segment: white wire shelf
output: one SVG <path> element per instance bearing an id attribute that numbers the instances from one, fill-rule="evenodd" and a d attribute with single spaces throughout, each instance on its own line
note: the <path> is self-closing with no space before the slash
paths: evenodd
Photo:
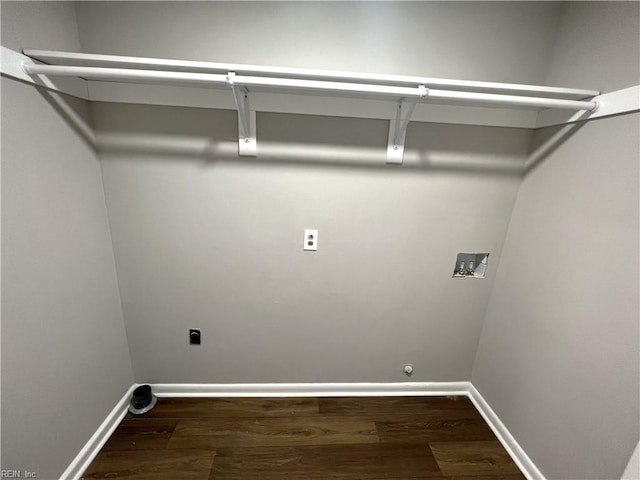
<path id="1" fill-rule="evenodd" d="M 2 47 L 2 72 L 18 79 L 91 100 L 173 105 L 181 105 L 181 100 L 202 108 L 234 108 L 238 110 L 239 155 L 256 156 L 256 111 L 382 118 L 390 120 L 387 148 L 387 163 L 402 164 L 407 126 L 411 120 L 533 128 L 540 109 L 570 113 L 582 117 L 596 114 L 600 109 L 600 98 L 597 90 L 409 76 L 237 64 L 29 49 L 23 55 Z"/>

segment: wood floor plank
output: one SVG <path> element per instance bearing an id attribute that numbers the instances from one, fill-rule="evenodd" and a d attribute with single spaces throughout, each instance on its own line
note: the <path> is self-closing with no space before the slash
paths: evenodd
<path id="1" fill-rule="evenodd" d="M 484 476 L 486 475 L 479 476 L 475 475 L 471 476 L 447 476 L 427 477 L 431 480 L 528 480 L 521 474 L 512 474 L 508 475 L 494 475 Z M 404 477 L 377 477 L 374 479 L 367 479 L 370 480 L 404 480 Z"/>
<path id="2" fill-rule="evenodd" d="M 443 479 L 448 480 L 510 480 L 526 480 L 526 477 L 520 473 L 515 474 L 499 475 L 492 475 L 484 476 L 486 475 L 479 476 L 475 475 L 471 476 L 451 476 L 443 477 Z"/>
<path id="3" fill-rule="evenodd" d="M 333 417 L 342 418 L 357 418 L 361 420 L 376 422 L 387 422 L 391 423 L 404 422 L 408 423 L 421 421 L 475 420 L 484 422 L 482 416 L 476 411 L 459 410 L 444 412 L 441 416 L 432 412 L 424 414 L 407 414 L 400 412 L 390 413 L 392 412 L 386 412 L 358 415 L 339 415 L 321 414 L 320 417 L 327 418 Z"/>
<path id="4" fill-rule="evenodd" d="M 122 434 L 114 433 L 109 439 L 103 448 L 104 451 L 125 450 L 139 450 L 162 449 L 166 448 L 171 438 L 171 433 L 148 435 L 150 434 Z"/>
<path id="5" fill-rule="evenodd" d="M 208 478 L 222 480 L 273 480 L 277 479 L 310 480 L 525 480 L 468 397 L 357 397 L 344 398 L 161 398 L 153 410 L 141 416 L 127 416 L 99 453 L 84 476 L 88 479 L 113 478 L 133 480 L 192 480 Z"/>
<path id="6" fill-rule="evenodd" d="M 454 476 L 506 475 L 520 473 L 518 468 L 503 447 L 498 441 L 464 441 L 462 442 L 433 442 L 429 443 L 434 456 L 443 474 Z"/>
<path id="7" fill-rule="evenodd" d="M 136 420 L 125 418 L 117 428 L 103 447 L 103 451 L 120 450 L 136 450 L 157 449 L 166 448 L 178 421 L 177 419 L 152 419 Z"/>
<path id="8" fill-rule="evenodd" d="M 124 418 L 122 422 L 117 426 L 116 432 L 122 434 L 136 434 L 145 433 L 149 434 L 162 433 L 172 433 L 178 423 L 178 419 L 166 418 L 158 418 L 146 417 L 142 417 L 130 418 L 131 417 Z"/>
<path id="9" fill-rule="evenodd" d="M 336 415 L 347 416 L 351 415 L 362 416 L 375 416 L 386 417 L 394 415 L 428 415 L 442 419 L 461 418 L 473 418 L 479 415 L 477 411 L 469 399 L 463 396 L 454 396 L 450 397 L 335 397 L 318 399 L 320 415 Z"/>
<path id="10" fill-rule="evenodd" d="M 390 443 L 423 443 L 435 441 L 464 441 L 487 440 L 496 440 L 495 436 L 484 420 L 479 418 L 444 420 L 428 417 L 424 420 L 421 416 L 417 415 L 409 419 L 391 422 L 374 422 L 381 442 Z"/>
<path id="11" fill-rule="evenodd" d="M 333 479 L 338 480 L 401 479 L 424 479 L 442 476 L 433 456 L 427 446 L 405 445 L 359 444 L 344 446 L 333 445 L 292 447 L 233 448 L 219 449 L 212 469 L 210 480 L 272 480 L 291 479 L 322 480 Z"/>
<path id="12" fill-rule="evenodd" d="M 178 450 L 138 450 L 134 452 L 126 451 L 109 451 L 100 453 L 83 476 L 84 479 L 106 479 L 147 480 L 167 480 L 171 479 L 192 480 L 203 480 L 209 477 L 216 451 Z"/>
<path id="13" fill-rule="evenodd" d="M 318 398 L 159 398 L 156 406 L 149 412 L 144 414 L 144 418 L 196 418 L 235 417 L 269 417 L 308 416 L 317 415 L 319 411 Z"/>
<path id="14" fill-rule="evenodd" d="M 372 421 L 365 421 L 357 418 L 321 417 L 287 417 L 244 419 L 192 419 L 180 420 L 169 442 L 168 448 L 212 448 L 236 446 L 254 447 L 259 446 L 282 446 L 369 443 L 378 443 L 378 438 L 375 425 Z"/>
<path id="15" fill-rule="evenodd" d="M 528 480 L 521 474 L 510 474 L 506 475 L 491 475 L 485 476 L 486 475 L 477 476 L 479 475 L 465 476 L 447 476 L 427 477 L 431 480 Z M 369 480 L 404 480 L 403 477 L 388 477 L 380 478 L 376 477 L 377 478 Z"/>

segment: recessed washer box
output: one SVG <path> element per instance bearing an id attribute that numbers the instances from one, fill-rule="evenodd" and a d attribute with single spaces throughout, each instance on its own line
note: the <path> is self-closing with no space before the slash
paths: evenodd
<path id="1" fill-rule="evenodd" d="M 452 278 L 484 278 L 485 276 L 488 265 L 488 259 L 489 253 L 458 253 L 454 267 Z"/>

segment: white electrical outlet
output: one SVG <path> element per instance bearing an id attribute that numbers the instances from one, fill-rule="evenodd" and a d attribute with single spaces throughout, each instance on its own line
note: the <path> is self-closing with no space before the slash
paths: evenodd
<path id="1" fill-rule="evenodd" d="M 318 247 L 318 229 L 305 229 L 304 234 L 304 242 L 303 246 L 305 251 L 317 251 Z"/>

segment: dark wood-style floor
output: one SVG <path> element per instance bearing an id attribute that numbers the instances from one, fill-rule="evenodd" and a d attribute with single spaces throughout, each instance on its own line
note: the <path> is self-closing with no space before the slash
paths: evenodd
<path id="1" fill-rule="evenodd" d="M 159 399 L 153 411 L 139 417 L 127 415 L 85 473 L 86 479 L 159 479 L 272 480 L 276 479 L 343 480 L 420 479 L 445 480 L 524 480 L 523 476 L 467 397 L 358 397 L 354 398 L 202 398 Z"/>

